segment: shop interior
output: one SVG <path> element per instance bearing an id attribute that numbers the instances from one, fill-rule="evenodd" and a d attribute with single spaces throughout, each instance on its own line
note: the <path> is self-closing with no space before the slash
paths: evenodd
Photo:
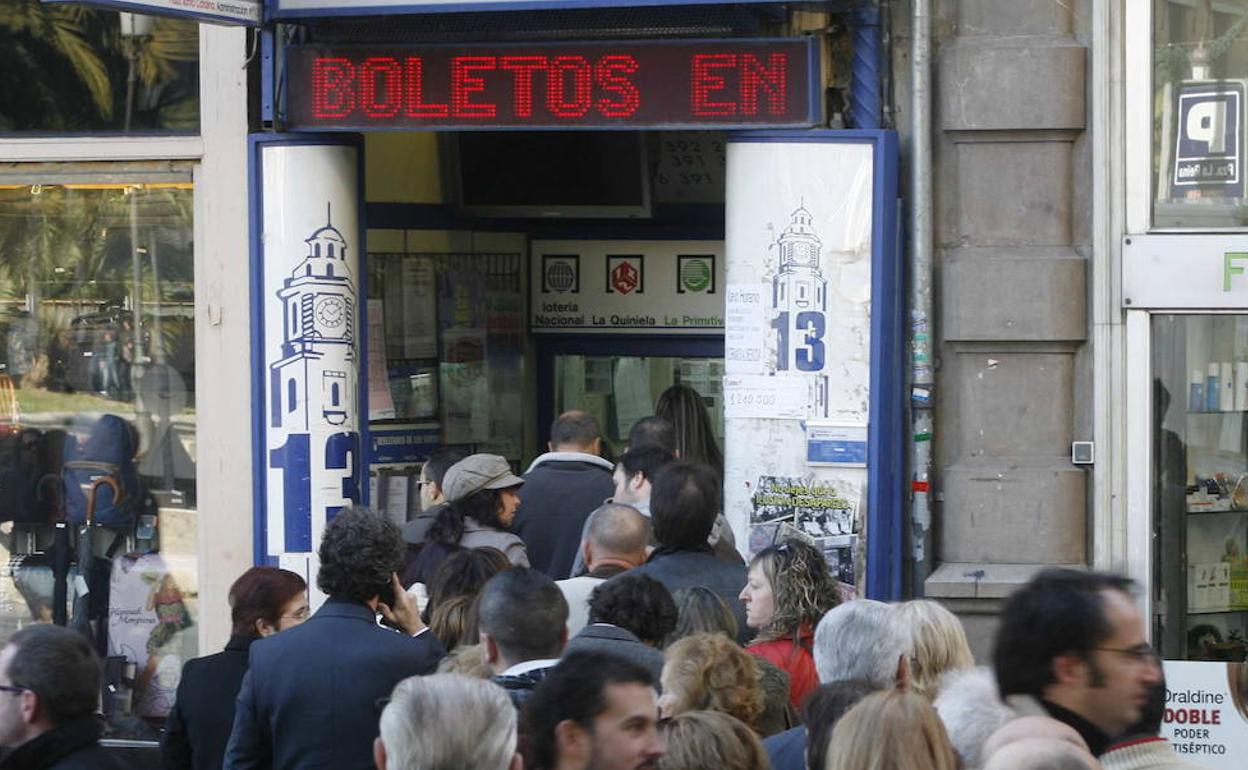
<path id="1" fill-rule="evenodd" d="M 722 328 L 671 331 L 622 328 L 595 331 L 529 328 L 534 281 L 551 282 L 553 298 L 580 276 L 534 273 L 534 252 L 564 242 L 574 251 L 588 242 L 723 241 L 725 133 L 697 131 L 512 132 L 378 133 L 365 134 L 365 170 L 369 333 L 369 421 L 375 447 L 369 463 L 374 502 L 397 518 L 415 512 L 420 460 L 433 445 L 457 445 L 505 456 L 519 471 L 546 448 L 549 420 L 566 409 L 580 408 L 598 417 L 610 453 L 622 450 L 633 422 L 652 413 L 655 400 L 670 385 L 684 384 L 700 392 L 723 442 Z M 645 280 L 680 279 L 673 258 L 648 254 Z M 573 294 L 592 313 L 594 299 L 612 288 L 583 285 Z M 403 453 L 378 445 L 379 440 L 408 447 Z"/>

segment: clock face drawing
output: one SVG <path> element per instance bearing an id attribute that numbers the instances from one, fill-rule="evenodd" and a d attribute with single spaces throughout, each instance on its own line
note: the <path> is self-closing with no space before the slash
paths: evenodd
<path id="1" fill-rule="evenodd" d="M 326 328 L 335 329 L 343 326 L 346 320 L 346 306 L 342 299 L 337 297 L 324 297 L 317 302 L 315 312 L 317 321 Z"/>

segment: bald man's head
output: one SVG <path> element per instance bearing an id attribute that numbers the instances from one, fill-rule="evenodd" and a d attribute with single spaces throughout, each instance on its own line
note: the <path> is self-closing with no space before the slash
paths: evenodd
<path id="1" fill-rule="evenodd" d="M 559 415 L 551 424 L 549 447 L 552 451 L 570 452 L 575 451 L 597 454 L 601 447 L 601 428 L 595 417 L 583 411 L 571 410 Z"/>
<path id="2" fill-rule="evenodd" d="M 651 537 L 651 529 L 648 519 L 631 506 L 618 503 L 607 503 L 595 510 L 588 520 L 584 544 L 586 566 L 592 571 L 605 559 L 611 559 L 626 567 L 637 566 L 645 561 L 647 548 Z"/>
<path id="3" fill-rule="evenodd" d="M 1046 716 L 1025 716 L 1008 722 L 992 734 L 983 745 L 982 757 L 989 758 L 1004 748 L 1015 743 L 1036 739 L 1065 743 L 1085 753 L 1090 754 L 1087 744 L 1075 729 L 1064 723 Z"/>
<path id="4" fill-rule="evenodd" d="M 1084 748 L 1080 748 L 1063 739 L 1033 737 L 1015 741 L 999 749 L 989 756 L 982 770 L 1101 770 L 1101 764 Z"/>

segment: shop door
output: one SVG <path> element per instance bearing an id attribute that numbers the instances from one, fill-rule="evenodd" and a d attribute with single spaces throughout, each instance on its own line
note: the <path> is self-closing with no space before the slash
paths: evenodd
<path id="1" fill-rule="evenodd" d="M 1248 314 L 1149 314 L 1151 346 L 1151 431 L 1154 639 L 1165 659 L 1243 661 L 1248 653 L 1248 490 Z"/>
<path id="2" fill-rule="evenodd" d="M 571 409 L 582 409 L 597 418 L 614 452 L 618 453 L 626 446 L 629 432 L 636 421 L 654 413 L 654 404 L 665 389 L 676 384 L 688 385 L 702 395 L 721 447 L 723 443 L 723 412 L 722 387 L 724 346 L 722 337 L 704 338 L 643 338 L 600 335 L 542 341 L 538 353 L 538 426 L 541 450 L 545 449 L 552 420 L 556 415 Z"/>

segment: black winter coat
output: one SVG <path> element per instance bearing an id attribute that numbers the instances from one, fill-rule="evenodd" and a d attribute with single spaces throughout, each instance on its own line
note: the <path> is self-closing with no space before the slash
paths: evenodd
<path id="1" fill-rule="evenodd" d="M 248 651 L 255 637 L 233 636 L 221 653 L 191 660 L 185 664 L 177 692 L 176 702 L 167 719 L 165 736 L 162 740 L 162 766 L 167 770 L 220 770 L 233 725 L 236 699 L 240 685 L 248 667 Z"/>
<path id="2" fill-rule="evenodd" d="M 560 452 L 547 454 L 538 458 L 524 476 L 525 483 L 519 490 L 521 501 L 511 529 L 525 542 L 530 566 L 557 580 L 568 579 L 580 544 L 581 534 L 588 516 L 615 492 L 611 464 L 590 455 Z"/>
<path id="3" fill-rule="evenodd" d="M 128 766 L 109 754 L 98 743 L 103 727 L 96 715 L 88 715 L 65 723 L 13 749 L 0 760 L 0 770 L 128 770 Z"/>

